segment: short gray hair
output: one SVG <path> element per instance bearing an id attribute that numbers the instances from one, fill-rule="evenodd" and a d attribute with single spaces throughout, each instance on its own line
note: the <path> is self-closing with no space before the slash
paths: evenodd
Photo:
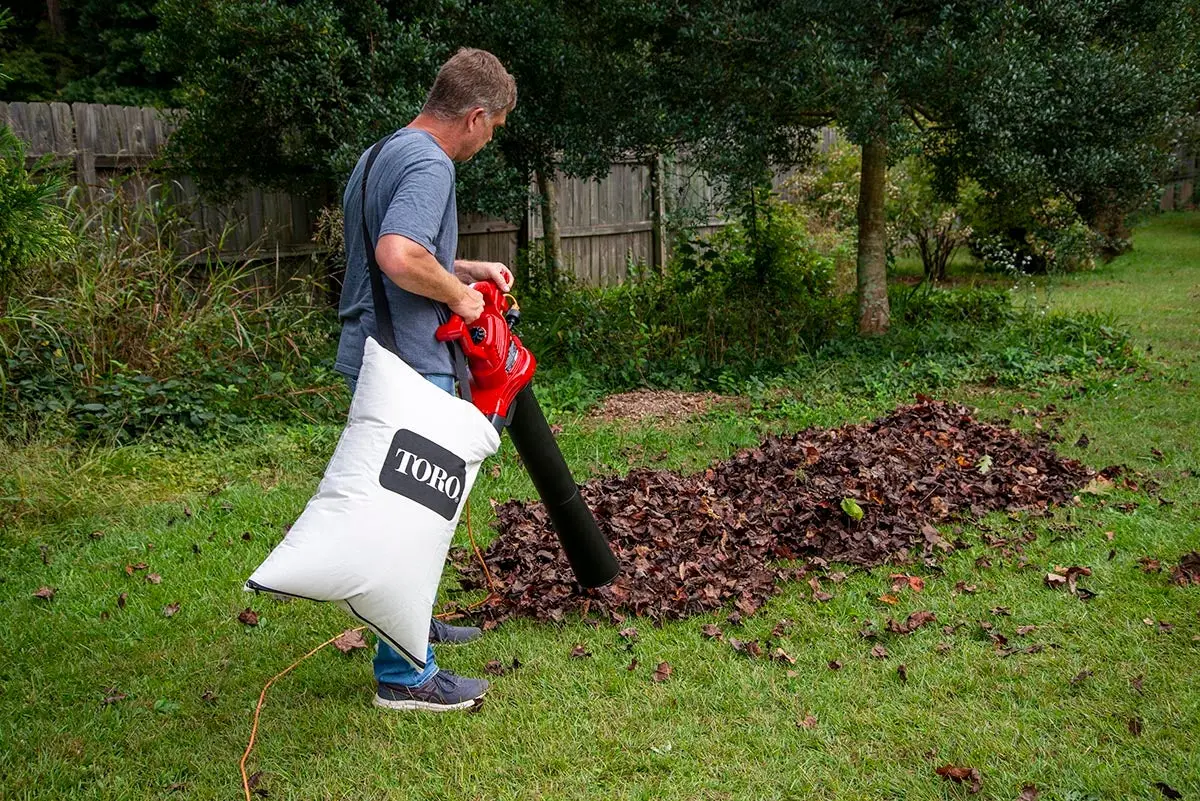
<path id="1" fill-rule="evenodd" d="M 426 113 L 445 119 L 460 118 L 476 108 L 482 108 L 490 115 L 511 111 L 516 105 L 516 82 L 496 57 L 487 51 L 471 48 L 462 48 L 442 65 L 422 109 Z"/>

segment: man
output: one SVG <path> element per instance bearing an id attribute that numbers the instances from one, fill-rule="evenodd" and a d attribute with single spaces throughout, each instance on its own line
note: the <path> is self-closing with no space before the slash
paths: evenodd
<path id="1" fill-rule="evenodd" d="M 503 264 L 455 259 L 458 233 L 454 161 L 468 161 L 490 141 L 496 128 L 503 125 L 516 100 L 515 82 L 496 57 L 479 49 L 461 49 L 441 67 L 419 116 L 388 139 L 368 173 L 365 218 L 375 256 L 382 272 L 400 358 L 444 391 L 454 393 L 454 372 L 448 345 L 435 341 L 434 330 L 452 311 L 472 323 L 483 311 L 483 296 L 468 284 L 478 281 L 493 281 L 504 291 L 510 291 L 513 277 Z M 361 365 L 366 337 L 375 335 L 376 327 L 362 228 L 361 182 L 367 156 L 365 151 L 348 181 L 343 200 L 347 269 L 339 306 L 342 329 L 335 368 L 346 376 L 353 393 Z M 385 708 L 436 711 L 471 708 L 486 691 L 489 683 L 439 670 L 430 646 L 425 670 L 418 670 L 386 644 L 380 641 L 374 663 L 377 691 L 374 704 Z M 478 628 L 448 626 L 434 619 L 430 629 L 430 642 L 465 643 L 482 635 Z"/>

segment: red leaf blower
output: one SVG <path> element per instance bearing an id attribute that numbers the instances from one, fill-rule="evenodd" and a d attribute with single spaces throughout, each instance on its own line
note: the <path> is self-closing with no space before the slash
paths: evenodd
<path id="1" fill-rule="evenodd" d="M 469 398 L 500 430 L 506 427 L 544 504 L 578 582 L 585 587 L 601 587 L 612 581 L 619 572 L 618 563 L 582 497 L 533 393 L 531 382 L 536 369 L 536 359 L 512 331 L 520 316 L 518 305 L 489 281 L 472 285 L 484 297 L 484 313 L 470 325 L 456 314 L 436 330 L 436 339 L 446 342 L 459 341 L 469 368 Z"/>

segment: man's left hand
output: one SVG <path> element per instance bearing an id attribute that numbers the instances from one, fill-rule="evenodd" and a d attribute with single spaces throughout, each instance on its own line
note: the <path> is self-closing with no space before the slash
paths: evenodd
<path id="1" fill-rule="evenodd" d="M 504 264 L 497 262 L 487 262 L 468 261 L 456 263 L 456 273 L 464 282 L 485 281 L 491 281 L 503 292 L 511 291 L 514 280 L 512 273 Z"/>

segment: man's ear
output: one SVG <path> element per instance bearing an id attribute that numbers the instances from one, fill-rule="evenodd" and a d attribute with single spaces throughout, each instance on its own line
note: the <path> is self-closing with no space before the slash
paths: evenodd
<path id="1" fill-rule="evenodd" d="M 473 131 L 479 126 L 486 124 L 486 120 L 487 114 L 486 110 L 481 107 L 476 107 L 469 112 L 467 116 L 467 127 L 469 131 Z"/>

